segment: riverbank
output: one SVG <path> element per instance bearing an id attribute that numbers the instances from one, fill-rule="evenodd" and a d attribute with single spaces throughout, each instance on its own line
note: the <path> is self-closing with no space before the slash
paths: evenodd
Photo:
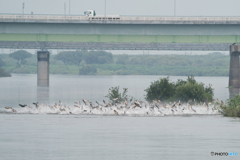
<path id="1" fill-rule="evenodd" d="M 84 60 L 78 65 L 74 65 L 70 63 L 65 63 L 62 61 L 55 58 L 56 55 L 51 55 L 50 62 L 50 74 L 79 74 L 79 70 L 83 67 L 87 65 L 96 68 L 97 72 L 90 74 L 99 75 L 159 75 L 182 76 L 190 75 L 199 76 L 229 76 L 229 56 L 219 54 L 215 55 L 211 54 L 209 55 L 130 55 L 113 55 L 113 63 L 93 64 L 87 64 Z M 37 73 L 37 58 L 35 54 L 30 58 L 26 59 L 26 63 L 21 65 L 22 66 L 17 66 L 17 61 L 13 59 L 8 57 L 8 55 L 1 55 L 6 64 L 2 67 L 6 72 L 11 73 L 16 73 L 33 74 Z"/>

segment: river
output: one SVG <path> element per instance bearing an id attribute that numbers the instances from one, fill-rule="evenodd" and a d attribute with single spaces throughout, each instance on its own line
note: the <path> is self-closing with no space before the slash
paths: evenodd
<path id="1" fill-rule="evenodd" d="M 8 106 L 17 108 L 19 103 L 26 104 L 32 104 L 32 102 L 41 102 L 47 104 L 53 104 L 59 100 L 68 105 L 73 105 L 76 100 L 87 99 L 91 101 L 102 101 L 107 93 L 110 87 L 120 86 L 121 91 L 123 87 L 129 89 L 129 94 L 138 99 L 144 100 L 145 89 L 155 80 L 167 76 L 89 76 L 67 75 L 50 75 L 50 83 L 49 87 L 37 87 L 37 76 L 25 74 L 13 74 L 12 77 L 0 78 L 0 147 L 0 159 L 6 160 L 19 159 L 29 160 L 32 159 L 40 160 L 44 159 L 48 160 L 63 159 L 114 159 L 181 159 L 216 159 L 219 157 L 211 157 L 210 152 L 236 152 L 240 153 L 239 137 L 240 133 L 240 120 L 237 118 L 229 118 L 218 115 L 192 115 L 153 117 L 123 116 L 81 115 L 36 114 L 11 114 L 1 111 L 5 110 L 4 107 Z M 228 90 L 228 77 L 194 77 L 197 81 L 212 85 L 214 89 L 214 97 L 219 99 L 225 101 L 240 90 Z M 187 77 L 171 76 L 170 80 L 175 82 L 178 79 L 185 79 Z"/>
<path id="2" fill-rule="evenodd" d="M 94 102 L 97 101 L 102 101 L 108 93 L 108 89 L 111 87 L 119 86 L 121 92 L 123 88 L 128 88 L 129 92 L 127 93 L 137 99 L 144 100 L 144 96 L 146 93 L 144 90 L 148 88 L 151 82 L 158 80 L 158 79 L 167 76 L 89 76 L 67 75 L 50 75 L 50 82 L 49 87 L 37 87 L 37 76 L 34 74 L 13 74 L 12 77 L 0 78 L 0 108 L 2 107 L 9 106 L 13 107 L 18 106 L 19 103 L 24 104 L 31 104 L 34 102 L 41 102 L 47 104 L 53 104 L 60 100 L 64 103 L 70 105 L 79 100 L 86 99 Z M 228 77 L 194 77 L 198 82 L 202 82 L 207 85 L 211 83 L 214 90 L 214 98 L 225 101 L 229 98 L 230 93 L 235 94 L 230 92 L 228 88 Z M 170 80 L 174 82 L 178 79 L 182 79 L 186 80 L 186 76 L 183 77 L 179 76 L 171 76 Z"/>

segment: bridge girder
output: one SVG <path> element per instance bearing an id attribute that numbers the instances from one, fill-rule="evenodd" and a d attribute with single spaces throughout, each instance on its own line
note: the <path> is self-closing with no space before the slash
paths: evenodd
<path id="1" fill-rule="evenodd" d="M 83 49 L 92 50 L 169 50 L 188 51 L 192 50 L 195 51 L 211 51 L 215 50 L 220 51 L 228 51 L 231 44 L 229 43 L 127 43 L 105 42 L 39 42 L 19 41 L 0 41 L 0 48 L 24 49 L 74 49 L 79 50 Z"/>

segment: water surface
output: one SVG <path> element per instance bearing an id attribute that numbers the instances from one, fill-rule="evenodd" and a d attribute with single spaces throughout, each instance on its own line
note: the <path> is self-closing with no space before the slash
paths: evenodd
<path id="1" fill-rule="evenodd" d="M 0 112 L 0 160 L 37 160 L 82 159 L 86 160 L 99 159 L 119 160 L 128 159 L 134 160 L 159 159 L 182 159 L 186 160 L 199 159 L 219 159 L 219 157 L 211 157 L 209 152 L 238 152 L 240 155 L 240 145 L 239 141 L 240 129 L 240 120 L 237 118 L 229 118 L 218 115 L 195 115 L 154 117 L 134 116 L 113 116 L 91 115 L 68 115 L 46 114 L 12 114 Z M 138 99 L 144 99 L 145 90 L 153 81 L 165 76 L 88 76 L 66 75 L 50 75 L 50 87 L 37 87 L 36 75 L 23 75 L 13 74 L 13 76 L 8 78 L 0 78 L 0 110 L 4 110 L 4 106 L 18 107 L 19 103 L 30 104 L 37 101 L 48 104 L 53 104 L 59 100 L 66 104 L 71 105 L 75 102 L 84 98 L 94 102 L 96 100 L 101 101 L 107 93 L 110 87 L 118 86 L 129 88 L 129 94 Z M 228 83 L 228 77 L 194 77 L 197 81 L 213 85 L 215 97 L 224 101 L 229 98 L 229 95 L 240 92 L 235 90 L 229 94 Z M 171 76 L 170 79 L 175 82 L 178 79 L 186 79 L 186 77 Z M 239 157 L 231 157 L 237 160 Z M 229 159 L 230 157 L 223 157 Z"/>
<path id="2" fill-rule="evenodd" d="M 122 88 L 128 88 L 129 92 L 127 93 L 137 99 L 144 100 L 144 96 L 146 93 L 144 90 L 148 88 L 152 82 L 158 79 L 167 76 L 99 76 L 90 76 L 68 75 L 50 75 L 50 83 L 49 87 L 37 87 L 37 76 L 33 75 L 23 74 L 24 75 L 17 74 L 13 74 L 12 77 L 0 78 L 0 108 L 7 106 L 16 107 L 19 103 L 26 104 L 31 104 L 34 102 L 40 102 L 48 104 L 53 104 L 61 100 L 65 104 L 71 105 L 75 102 L 83 99 L 87 99 L 94 102 L 96 101 L 108 100 L 104 97 L 108 94 L 108 89 L 111 87 L 119 86 L 122 93 Z M 198 82 L 202 82 L 207 85 L 211 83 L 214 90 L 214 97 L 224 101 L 229 98 L 228 77 L 194 77 Z M 171 76 L 170 80 L 174 82 L 178 79 L 185 79 L 188 77 L 176 76 Z M 234 92 L 240 92 L 238 90 Z"/>

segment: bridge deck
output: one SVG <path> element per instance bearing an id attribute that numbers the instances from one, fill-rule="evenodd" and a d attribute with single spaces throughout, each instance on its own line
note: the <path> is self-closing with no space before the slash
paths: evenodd
<path id="1" fill-rule="evenodd" d="M 229 45 L 233 43 L 240 43 L 240 33 L 239 29 L 240 25 L 240 17 L 163 17 L 157 16 L 153 17 L 131 16 L 98 16 L 94 17 L 78 16 L 50 15 L 26 15 L 0 14 L 0 48 L 27 48 L 65 49 L 87 49 L 120 50 L 214 50 L 225 51 L 229 50 Z"/>

